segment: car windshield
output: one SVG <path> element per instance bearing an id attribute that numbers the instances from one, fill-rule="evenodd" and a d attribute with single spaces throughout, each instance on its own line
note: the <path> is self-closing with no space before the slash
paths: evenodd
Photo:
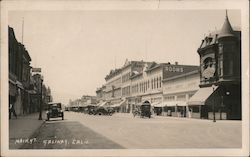
<path id="1" fill-rule="evenodd" d="M 52 104 L 51 103 L 50 108 L 54 109 L 57 108 L 61 108 L 61 104 L 59 103 L 55 103 L 57 104 Z"/>

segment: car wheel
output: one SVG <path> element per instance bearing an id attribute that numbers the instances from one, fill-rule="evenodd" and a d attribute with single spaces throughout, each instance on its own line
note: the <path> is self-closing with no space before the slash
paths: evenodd
<path id="1" fill-rule="evenodd" d="M 101 111 L 100 113 L 99 111 L 98 115 L 102 115 Z"/>

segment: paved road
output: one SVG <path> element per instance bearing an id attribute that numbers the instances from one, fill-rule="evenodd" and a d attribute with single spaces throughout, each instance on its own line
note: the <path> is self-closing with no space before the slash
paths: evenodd
<path id="1" fill-rule="evenodd" d="M 34 134 L 21 148 L 22 149 L 112 149 L 123 148 L 123 147 L 116 143 L 106 138 L 100 134 L 96 132 L 76 121 L 65 120 L 63 121 L 59 119 L 53 119 L 55 120 L 47 121 L 41 126 Z"/>
<path id="2" fill-rule="evenodd" d="M 39 129 L 35 133 L 32 138 L 35 138 L 36 142 L 32 144 L 26 144 L 21 148 L 33 148 L 37 149 L 44 148 L 48 149 L 53 148 L 80 149 L 85 148 L 89 149 L 128 148 L 136 149 L 157 148 L 236 148 L 241 148 L 241 121 L 217 121 L 216 123 L 206 120 L 196 120 L 162 117 L 156 117 L 149 119 L 145 118 L 135 118 L 128 114 L 115 114 L 112 116 L 99 116 L 87 115 L 79 113 L 69 112 L 65 112 L 65 121 L 57 120 L 47 122 Z M 48 139 L 54 140 L 54 144 Z"/>

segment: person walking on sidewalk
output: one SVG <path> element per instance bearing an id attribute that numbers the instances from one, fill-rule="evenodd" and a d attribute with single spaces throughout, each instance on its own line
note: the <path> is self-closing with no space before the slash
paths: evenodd
<path id="1" fill-rule="evenodd" d="M 9 119 L 11 119 L 11 115 L 13 112 L 13 114 L 16 118 L 17 120 L 17 116 L 15 111 L 14 106 L 11 102 L 9 108 Z"/>

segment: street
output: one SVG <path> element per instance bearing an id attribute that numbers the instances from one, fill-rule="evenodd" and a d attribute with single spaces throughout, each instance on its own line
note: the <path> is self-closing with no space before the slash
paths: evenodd
<path id="1" fill-rule="evenodd" d="M 209 120 L 203 120 L 155 116 L 151 119 L 145 118 L 133 117 L 131 114 L 117 113 L 112 116 L 98 116 L 88 115 L 81 113 L 69 112 L 65 112 L 65 120 L 62 121 L 59 117 L 46 122 L 39 128 L 35 132 L 29 140 L 23 141 L 15 141 L 18 142 L 24 142 L 20 149 L 122 149 L 126 148 L 131 149 L 138 149 L 157 148 L 161 149 L 168 148 L 241 148 L 241 121 L 218 121 L 215 123 Z"/>

